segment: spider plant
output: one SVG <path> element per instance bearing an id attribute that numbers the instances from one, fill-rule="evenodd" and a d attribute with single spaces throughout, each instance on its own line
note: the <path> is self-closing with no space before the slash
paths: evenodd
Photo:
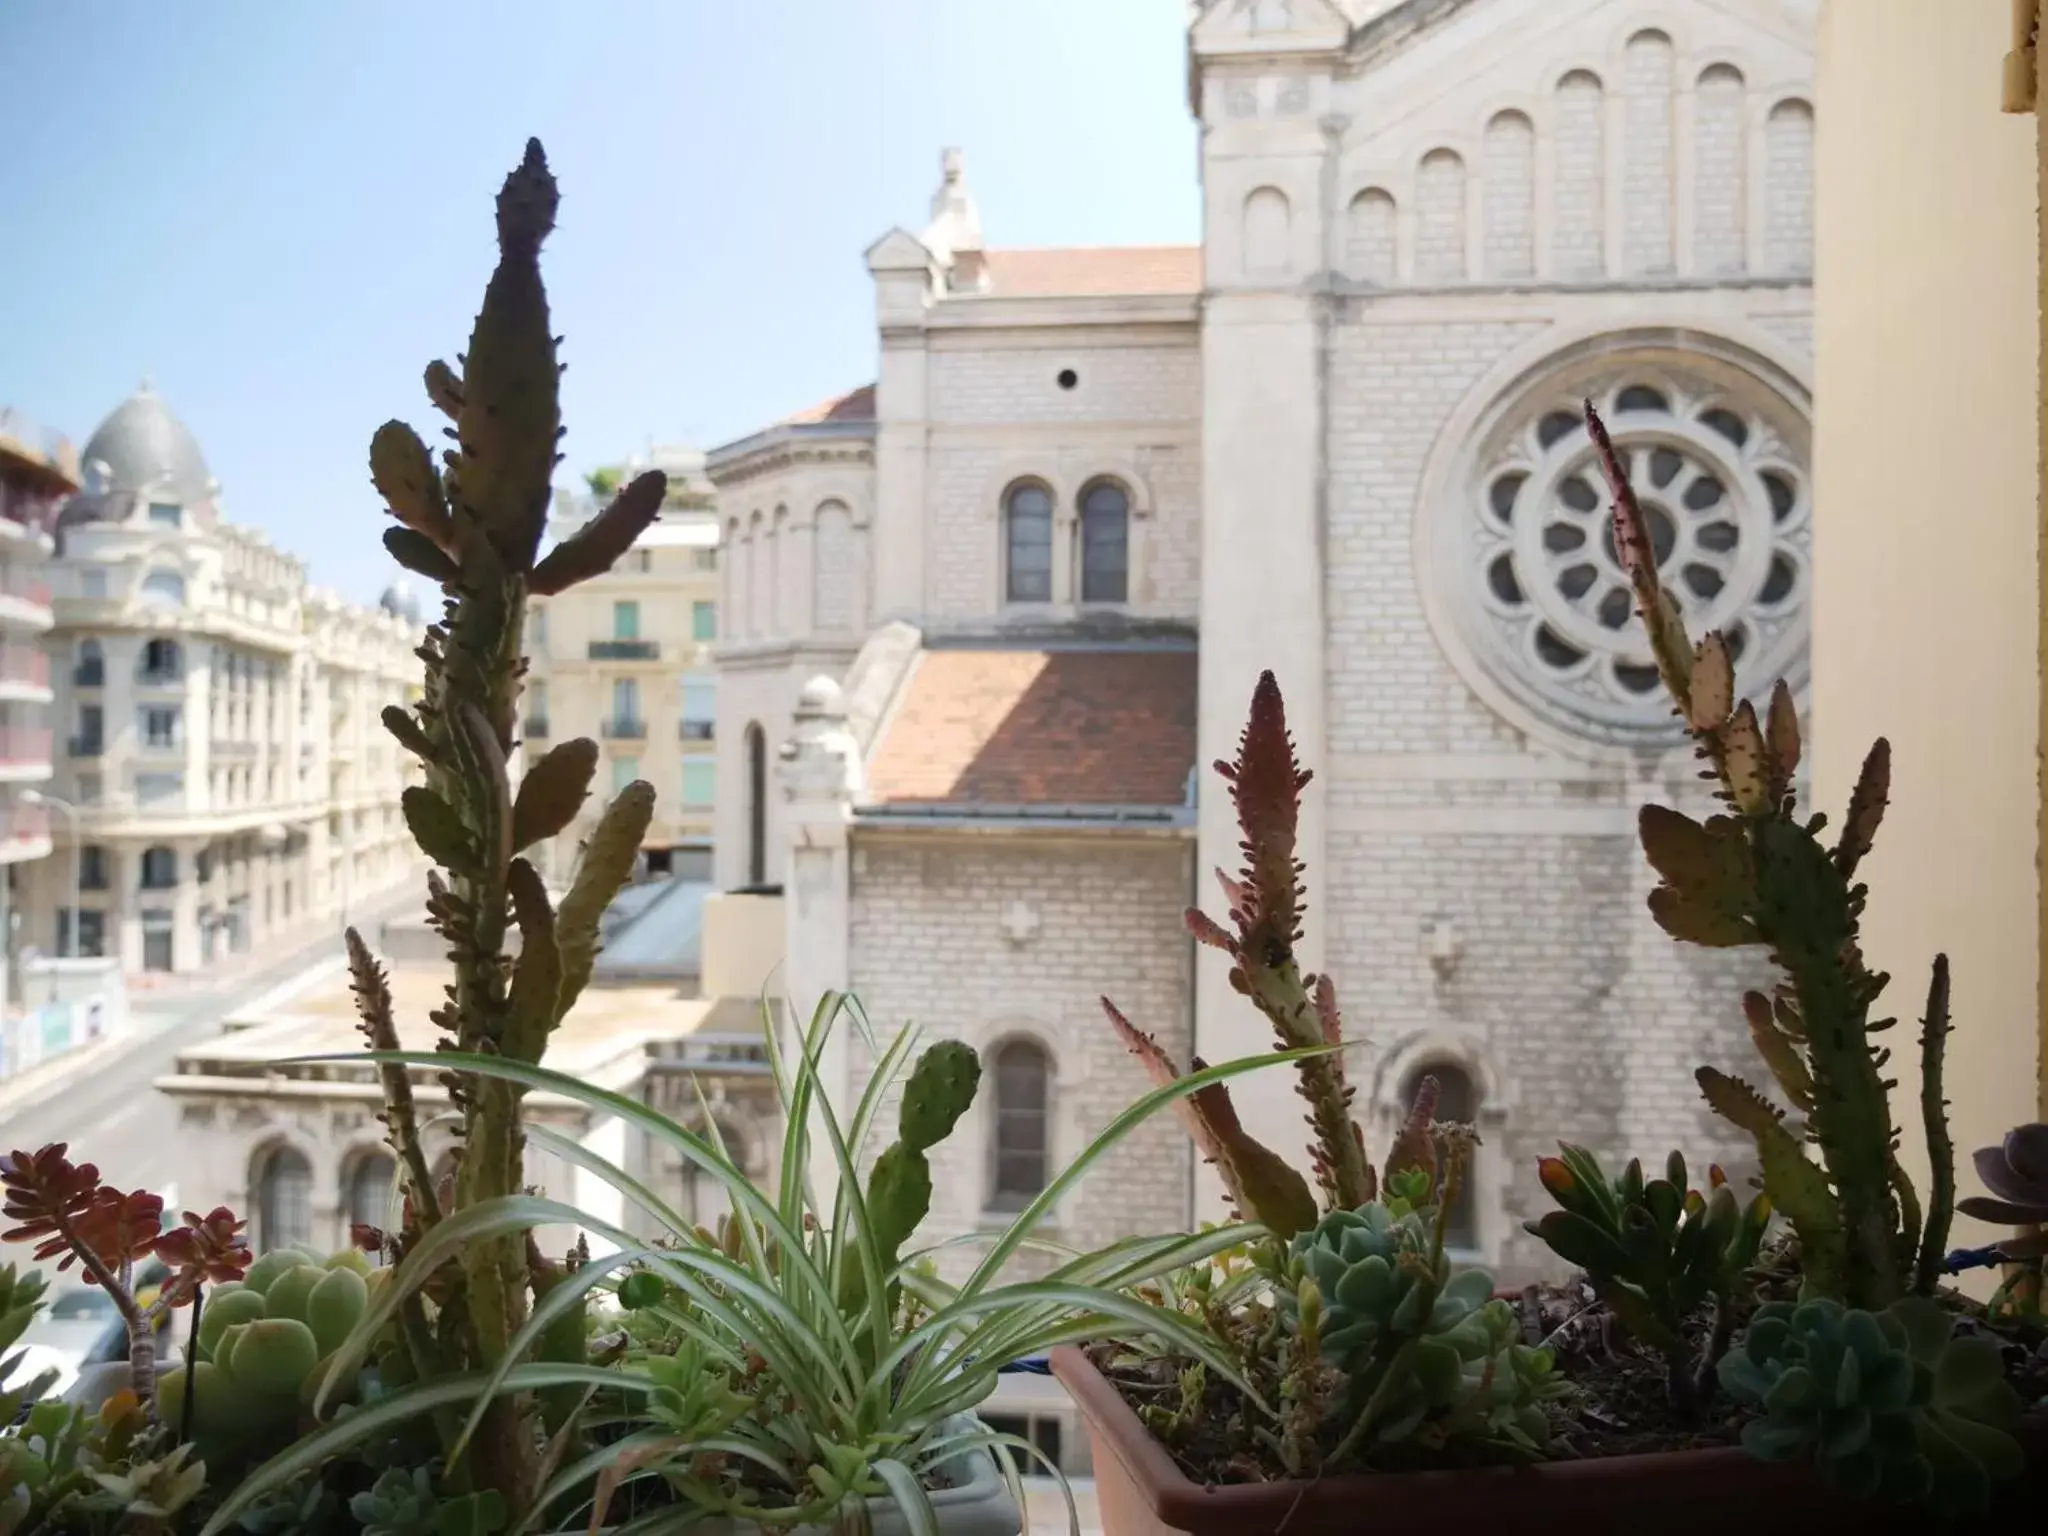
<path id="1" fill-rule="evenodd" d="M 553 1224 L 575 1225 L 613 1250 L 587 1260 L 541 1297 L 495 1369 L 406 1386 L 325 1425 L 249 1477 L 216 1512 L 205 1536 L 226 1530 L 254 1501 L 341 1452 L 416 1416 L 454 1405 L 468 1414 L 448 1458 L 458 1463 L 494 1403 L 511 1392 L 571 1393 L 579 1416 L 548 1450 L 549 1471 L 528 1509 L 511 1511 L 512 1536 L 588 1511 L 595 1530 L 621 1486 L 638 1481 L 667 1485 L 663 1503 L 622 1529 L 661 1531 L 708 1513 L 774 1527 L 869 1531 L 874 1507 L 894 1507 L 913 1536 L 939 1529 L 930 1489 L 963 1454 L 991 1450 L 1015 1493 L 1018 1452 L 1046 1461 L 1034 1445 L 966 1418 L 995 1386 L 1001 1366 L 1064 1344 L 1141 1335 L 1164 1340 L 1241 1386 L 1234 1364 L 1193 1320 L 1135 1294 L 1136 1288 L 1245 1242 L 1246 1226 L 1127 1239 L 1095 1252 L 1072 1253 L 1036 1235 L 1049 1214 L 1121 1141 L 1163 1109 L 1212 1083 L 1337 1047 L 1277 1052 L 1206 1067 L 1137 1098 L 1004 1229 L 894 1254 L 888 1214 L 860 1173 L 918 1042 L 909 1026 L 882 1045 L 853 1000 L 832 993 L 810 1015 L 792 1064 L 769 1018 L 763 1033 L 783 1115 L 780 1168 L 772 1191 L 758 1188 L 725 1147 L 708 1112 L 700 1134 L 635 1100 L 512 1058 L 384 1051 L 340 1059 L 427 1070 L 468 1072 L 559 1095 L 641 1132 L 722 1187 L 731 1208 L 722 1233 L 707 1232 L 626 1170 L 562 1134 L 530 1124 L 529 1141 L 602 1179 L 636 1207 L 656 1236 L 642 1237 L 558 1200 L 525 1193 L 452 1212 L 407 1252 L 350 1339 L 334 1355 L 316 1407 L 360 1365 L 377 1334 L 470 1244 Z M 648 1274 L 660 1280 L 659 1299 L 633 1308 L 666 1335 L 661 1345 L 631 1344 L 613 1334 L 605 1365 L 532 1361 L 546 1334 L 590 1299 Z M 875 1067 L 849 1118 L 820 1082 L 819 1053 L 840 1016 L 853 1019 Z M 935 1252 L 963 1241 L 985 1246 L 961 1284 L 944 1284 L 930 1273 Z M 1058 1258 L 1043 1279 L 1004 1281 L 1005 1266 L 1027 1247 Z M 826 1205 L 808 1169 L 822 1155 L 838 1173 Z"/>

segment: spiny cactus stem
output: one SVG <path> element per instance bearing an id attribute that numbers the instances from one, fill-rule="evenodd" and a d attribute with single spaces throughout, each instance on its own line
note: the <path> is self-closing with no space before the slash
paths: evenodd
<path id="1" fill-rule="evenodd" d="M 1943 1082 L 1946 1040 L 1950 1030 L 1950 981 L 1947 955 L 1935 957 L 1923 1022 L 1921 1107 L 1930 1165 L 1929 1203 L 1914 1276 L 1914 1291 L 1931 1295 L 1939 1278 L 1952 1224 L 1955 1197 L 1954 1152 L 1946 1110 Z"/>
<path id="2" fill-rule="evenodd" d="M 1350 1094 L 1335 1056 L 1318 1056 L 1296 1062 L 1300 1091 L 1310 1108 L 1308 1119 L 1317 1139 L 1316 1169 L 1331 1209 L 1352 1209 L 1372 1199 L 1376 1182 L 1350 1117 Z M 1254 1004 L 1268 1017 L 1284 1050 L 1325 1044 L 1324 1023 L 1291 955 L 1276 965 L 1257 964 L 1248 958 L 1241 962 Z"/>

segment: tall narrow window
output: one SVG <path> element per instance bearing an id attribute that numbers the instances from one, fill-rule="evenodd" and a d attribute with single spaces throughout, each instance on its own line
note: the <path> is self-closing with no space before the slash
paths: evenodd
<path id="1" fill-rule="evenodd" d="M 312 1169 L 307 1159 L 293 1148 L 277 1147 L 265 1157 L 258 1171 L 256 1196 L 257 1218 L 256 1245 L 261 1252 L 310 1242 L 313 1236 L 311 1215 Z"/>
<path id="2" fill-rule="evenodd" d="M 1081 600 L 1085 603 L 1122 603 L 1128 599 L 1128 498 L 1121 486 L 1105 480 L 1086 488 L 1081 499 Z"/>
<path id="3" fill-rule="evenodd" d="M 140 888 L 147 890 L 162 890 L 175 888 L 177 884 L 177 858 L 175 850 L 165 845 L 147 848 L 142 856 L 140 874 Z"/>
<path id="4" fill-rule="evenodd" d="M 766 884 L 766 757 L 765 736 L 759 723 L 747 726 L 745 742 L 747 781 L 747 884 L 755 886 Z"/>
<path id="5" fill-rule="evenodd" d="M 353 1225 L 383 1228 L 391 1223 L 391 1204 L 396 1175 L 396 1165 L 391 1156 L 372 1150 L 359 1156 L 353 1164 L 348 1181 L 346 1210 L 348 1221 Z"/>
<path id="6" fill-rule="evenodd" d="M 1019 1209 L 1044 1189 L 1049 1177 L 1049 1058 L 1043 1047 L 1030 1040 L 1012 1040 L 1001 1045 L 994 1054 L 994 1100 L 992 1209 Z"/>
<path id="7" fill-rule="evenodd" d="M 1416 1088 L 1424 1076 L 1434 1077 L 1439 1085 L 1435 1119 L 1446 1124 L 1474 1124 L 1479 1113 L 1479 1097 L 1472 1079 L 1462 1068 L 1447 1062 L 1436 1062 L 1416 1068 L 1404 1084 L 1401 1103 L 1411 1103 Z M 1445 1242 L 1448 1249 L 1470 1252 L 1478 1251 L 1480 1238 L 1472 1168 L 1468 1167 L 1446 1227 Z"/>
<path id="8" fill-rule="evenodd" d="M 612 694 L 612 721 L 624 734 L 628 728 L 635 727 L 641 718 L 638 680 L 630 678 L 614 679 Z"/>
<path id="9" fill-rule="evenodd" d="M 615 796 L 622 792 L 639 777 L 639 760 L 637 756 L 624 755 L 612 759 L 612 791 Z"/>
<path id="10" fill-rule="evenodd" d="M 73 680 L 75 685 L 83 687 L 98 687 L 104 684 L 104 657 L 101 643 L 98 639 L 86 638 L 77 646 Z"/>
<path id="11" fill-rule="evenodd" d="M 697 600 L 692 602 L 692 639 L 701 642 L 709 642 L 717 639 L 716 603 L 705 600 Z"/>
<path id="12" fill-rule="evenodd" d="M 640 638 L 639 621 L 639 602 L 635 601 L 614 601 L 613 606 L 613 639 L 623 641 L 635 641 Z"/>
<path id="13" fill-rule="evenodd" d="M 1006 573 L 1006 594 L 1009 602 L 1050 602 L 1052 597 L 1052 500 L 1045 487 L 1026 482 L 1013 487 L 1005 497 Z"/>

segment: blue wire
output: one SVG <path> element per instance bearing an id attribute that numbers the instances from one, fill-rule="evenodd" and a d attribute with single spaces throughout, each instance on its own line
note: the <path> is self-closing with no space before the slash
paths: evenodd
<path id="1" fill-rule="evenodd" d="M 1045 1357 L 1027 1357 L 998 1367 L 999 1374 L 1023 1374 L 1050 1375 L 1049 1360 Z"/>
<path id="2" fill-rule="evenodd" d="M 1944 1270 L 1949 1273 L 1958 1273 L 1967 1270 L 1990 1267 L 2008 1262 L 2007 1258 L 2000 1248 L 1994 1245 L 1980 1248 L 1954 1250 L 1945 1257 Z"/>

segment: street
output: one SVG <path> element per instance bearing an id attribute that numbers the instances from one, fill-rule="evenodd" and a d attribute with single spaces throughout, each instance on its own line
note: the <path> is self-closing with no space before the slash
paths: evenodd
<path id="1" fill-rule="evenodd" d="M 214 1034 L 221 1019 L 318 963 L 343 955 L 341 933 L 337 931 L 314 937 L 219 986 L 162 997 L 139 991 L 130 994 L 134 1033 L 126 1049 L 45 1100 L 0 1114 L 0 1150 L 33 1150 L 52 1141 L 68 1141 L 73 1160 L 95 1162 L 106 1180 L 123 1188 L 143 1188 L 169 1195 L 177 1182 L 175 1114 L 171 1100 L 153 1090 L 154 1079 L 171 1071 L 177 1052 Z M 410 888 L 354 916 L 359 926 L 373 940 L 382 919 L 416 904 L 418 897 Z"/>

